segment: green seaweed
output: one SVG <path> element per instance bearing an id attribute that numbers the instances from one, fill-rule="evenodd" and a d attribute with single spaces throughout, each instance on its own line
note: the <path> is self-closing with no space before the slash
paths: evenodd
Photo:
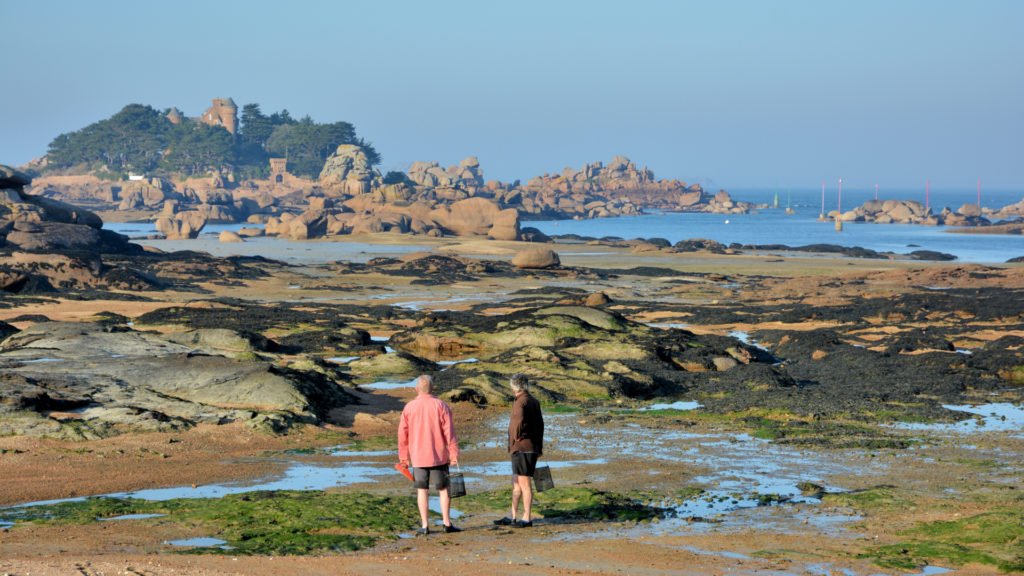
<path id="1" fill-rule="evenodd" d="M 884 485 L 861 490 L 824 495 L 825 503 L 849 506 L 863 511 L 884 510 L 906 510 L 915 506 L 914 502 L 906 497 L 894 486 Z"/>
<path id="2" fill-rule="evenodd" d="M 669 511 L 665 508 L 643 503 L 655 499 L 647 494 L 636 494 L 626 495 L 580 487 L 561 487 L 534 494 L 533 509 L 543 518 L 567 521 L 601 520 L 624 521 L 641 521 L 664 517 Z M 469 512 L 496 511 L 509 508 L 511 500 L 511 488 L 472 494 L 459 500 L 459 509 Z"/>
<path id="3" fill-rule="evenodd" d="M 991 565 L 1004 572 L 1024 572 L 1024 546 L 1020 545 L 1024 537 L 1024 510 L 1017 509 L 1000 509 L 953 521 L 938 521 L 922 523 L 900 535 L 909 537 L 906 541 L 872 548 L 860 557 L 870 559 L 882 567 L 905 569 L 914 569 L 932 562 L 961 566 L 971 563 Z"/>
<path id="4" fill-rule="evenodd" d="M 419 519 L 414 499 L 407 497 L 389 497 L 362 493 L 340 494 L 315 491 L 257 491 L 214 499 L 180 499 L 157 502 L 129 499 L 95 498 L 49 505 L 1 510 L 0 515 L 9 520 L 49 523 L 87 524 L 105 518 L 127 514 L 167 514 L 158 521 L 181 526 L 184 532 L 194 533 L 200 531 L 226 541 L 230 548 L 204 547 L 188 549 L 184 553 L 211 553 L 292 555 L 355 550 L 374 545 L 380 538 L 393 538 L 396 532 L 415 526 Z"/>
<path id="5" fill-rule="evenodd" d="M 347 451 L 358 452 L 370 451 L 393 450 L 397 452 L 397 437 L 394 435 L 381 435 L 377 436 L 361 437 L 354 439 L 349 443 L 341 447 Z"/>

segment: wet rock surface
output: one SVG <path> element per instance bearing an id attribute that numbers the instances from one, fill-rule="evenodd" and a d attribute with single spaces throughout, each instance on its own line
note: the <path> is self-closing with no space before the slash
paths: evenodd
<path id="1" fill-rule="evenodd" d="M 316 423 L 332 409 L 346 404 L 353 399 L 333 382 L 319 374 L 286 369 L 258 359 L 252 340 L 223 330 L 199 332 L 164 337 L 154 333 L 134 331 L 126 326 L 89 323 L 40 323 L 7 338 L 0 347 L 4 396 L 0 421 L 3 432 L 66 438 L 96 438 L 124 431 L 167 430 L 186 428 L 199 423 L 221 423 L 243 421 L 275 431 L 285 430 L 295 422 Z"/>

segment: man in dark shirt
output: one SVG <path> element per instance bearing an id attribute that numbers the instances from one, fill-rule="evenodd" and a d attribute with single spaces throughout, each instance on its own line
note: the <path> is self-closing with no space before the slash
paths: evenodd
<path id="1" fill-rule="evenodd" d="M 511 377 L 510 385 L 515 396 L 513 403 L 509 426 L 508 449 L 512 465 L 512 492 L 511 515 L 494 522 L 500 525 L 510 525 L 520 528 L 531 527 L 532 488 L 530 480 L 534 476 L 537 460 L 543 453 L 543 444 L 544 424 L 539 402 L 529 394 L 529 381 L 525 374 L 517 373 Z M 516 520 L 520 499 L 523 504 L 523 512 L 520 520 Z"/>

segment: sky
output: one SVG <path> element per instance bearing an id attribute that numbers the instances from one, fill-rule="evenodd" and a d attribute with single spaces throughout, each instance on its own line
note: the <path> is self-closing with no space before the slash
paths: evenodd
<path id="1" fill-rule="evenodd" d="M 179 110 L 198 117 L 216 97 L 233 97 L 239 106 L 256 101 L 265 113 L 286 109 L 297 118 L 308 114 L 318 122 L 348 121 L 383 155 L 382 170 L 403 169 L 417 159 L 452 164 L 471 154 L 479 157 L 486 178 L 512 181 L 624 155 L 663 178 L 676 178 L 716 188 L 814 187 L 843 178 L 844 186 L 893 188 L 974 189 L 979 178 L 987 189 L 1024 190 L 1024 2 L 1013 0 L 910 0 L 532 1 L 503 2 L 182 0 L 166 1 L 0 0 L 5 45 L 0 52 L 0 163 L 19 165 L 44 154 L 52 138 L 108 117 L 132 102 Z"/>

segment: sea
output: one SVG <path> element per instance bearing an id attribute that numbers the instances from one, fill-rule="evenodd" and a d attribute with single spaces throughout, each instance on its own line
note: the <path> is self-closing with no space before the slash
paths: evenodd
<path id="1" fill-rule="evenodd" d="M 583 220 L 526 221 L 522 226 L 532 226 L 549 235 L 573 234 L 590 237 L 663 238 L 673 243 L 688 239 L 710 239 L 726 244 L 782 244 L 793 247 L 815 244 L 830 244 L 903 254 L 918 250 L 930 250 L 954 255 L 959 262 L 980 263 L 1002 263 L 1012 258 L 1024 256 L 1024 235 L 950 234 L 950 227 L 901 224 L 883 224 L 844 222 L 842 231 L 836 231 L 833 221 L 818 221 L 822 210 L 821 190 L 755 189 L 729 190 L 733 199 L 772 206 L 776 192 L 779 196 L 779 207 L 762 209 L 750 214 L 672 213 L 651 212 L 636 216 Z M 977 204 L 976 192 L 932 191 L 929 195 L 929 205 L 935 214 L 947 206 L 955 210 L 968 203 Z M 982 207 L 996 209 L 1024 200 L 1024 192 L 1001 191 L 983 194 Z M 842 211 L 851 210 L 874 198 L 874 190 L 844 190 L 842 201 Z M 878 198 L 925 202 L 924 190 L 891 192 Z M 826 192 L 824 213 L 837 209 L 837 198 L 835 189 Z M 794 210 L 794 214 L 786 214 L 787 205 Z"/>
<path id="2" fill-rule="evenodd" d="M 1003 263 L 1012 258 L 1024 256 L 1024 235 L 950 234 L 950 227 L 901 224 L 881 224 L 845 222 L 842 231 L 836 231 L 833 222 L 818 220 L 819 213 L 835 210 L 837 206 L 836 190 L 826 191 L 824 208 L 820 189 L 784 189 L 754 188 L 729 190 L 733 199 L 770 206 L 748 214 L 670 213 L 650 212 L 637 216 L 579 220 L 524 221 L 522 225 L 534 227 L 549 235 L 575 234 L 588 237 L 663 238 L 673 243 L 688 239 L 710 239 L 726 244 L 782 244 L 793 247 L 815 244 L 829 244 L 903 254 L 918 250 L 928 250 L 954 255 L 959 262 L 988 264 Z M 977 203 L 975 191 L 932 190 L 928 199 L 934 213 L 947 206 L 955 210 L 963 205 Z M 268 242 L 296 244 L 295 250 L 308 251 L 309 245 L 282 239 L 267 238 L 244 244 L 217 246 L 218 255 L 258 253 Z M 1024 200 L 1024 192 L 1016 191 L 984 192 L 982 199 L 982 207 L 997 209 Z M 136 238 L 157 234 L 152 222 L 105 223 L 105 228 Z M 842 207 L 843 211 L 855 208 L 874 198 L 874 190 L 843 190 Z M 880 195 L 881 199 L 914 200 L 925 203 L 924 190 L 901 190 Z M 223 230 L 237 231 L 241 227 L 259 227 L 252 224 L 210 224 L 203 229 L 203 237 L 213 238 Z M 187 249 L 189 241 L 178 241 L 170 249 Z M 770 208 L 777 193 L 779 197 L 779 208 Z M 387 247 L 397 252 L 405 250 L 398 247 Z M 786 214 L 787 205 L 796 213 Z"/>

